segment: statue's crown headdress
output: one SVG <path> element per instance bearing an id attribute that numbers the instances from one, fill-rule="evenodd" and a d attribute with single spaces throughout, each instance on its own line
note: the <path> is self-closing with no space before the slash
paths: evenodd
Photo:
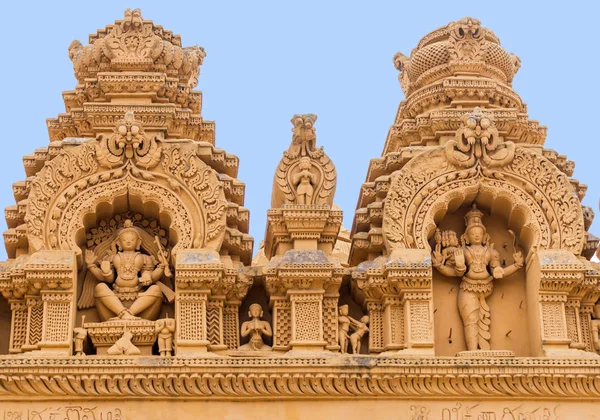
<path id="1" fill-rule="evenodd" d="M 485 231 L 485 227 L 482 220 L 484 215 L 479 209 L 478 210 L 475 203 L 474 203 L 471 210 L 466 213 L 465 217 L 466 231 L 473 227 L 478 226 L 482 227 Z"/>

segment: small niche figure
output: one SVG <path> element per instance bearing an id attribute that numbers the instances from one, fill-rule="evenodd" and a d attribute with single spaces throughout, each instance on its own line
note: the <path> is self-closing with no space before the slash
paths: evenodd
<path id="1" fill-rule="evenodd" d="M 262 305 L 255 303 L 250 305 L 248 314 L 251 319 L 243 323 L 241 327 L 241 336 L 244 337 L 250 336 L 249 342 L 239 347 L 239 350 L 254 351 L 267 351 L 271 350 L 271 347 L 265 344 L 262 337 L 263 335 L 268 337 L 272 336 L 272 330 L 270 324 L 266 321 L 262 321 L 263 312 Z"/>
<path id="2" fill-rule="evenodd" d="M 369 316 L 365 315 L 365 316 L 361 317 L 360 321 L 356 321 L 352 323 L 352 328 L 353 326 L 354 332 L 350 336 L 350 341 L 353 354 L 359 354 L 361 347 L 361 340 L 364 335 L 369 331 L 368 325 L 369 321 Z"/>
<path id="3" fill-rule="evenodd" d="M 176 327 L 176 323 L 175 319 L 169 318 L 168 313 L 165 318 L 155 321 L 155 330 L 158 335 L 157 339 L 158 343 L 159 352 L 160 356 L 164 357 L 168 357 L 172 355 L 173 347 L 173 336 L 175 332 Z"/>
<path id="4" fill-rule="evenodd" d="M 310 158 L 305 156 L 301 158 L 298 164 L 299 172 L 293 175 L 293 183 L 296 187 L 296 194 L 297 200 L 296 204 L 304 205 L 312 203 L 312 199 L 314 192 L 314 186 L 316 183 L 316 175 L 310 171 L 312 165 Z"/>
<path id="5" fill-rule="evenodd" d="M 347 354 L 349 336 L 350 326 L 353 321 L 356 321 L 348 315 L 349 311 L 348 305 L 341 305 L 338 309 L 338 343 L 342 354 Z"/>
<path id="6" fill-rule="evenodd" d="M 85 354 L 83 350 L 83 345 L 86 338 L 88 334 L 87 330 L 83 327 L 85 319 L 85 315 L 82 315 L 81 322 L 81 326 L 74 328 L 74 335 L 73 339 L 74 347 L 74 356 L 84 356 Z"/>

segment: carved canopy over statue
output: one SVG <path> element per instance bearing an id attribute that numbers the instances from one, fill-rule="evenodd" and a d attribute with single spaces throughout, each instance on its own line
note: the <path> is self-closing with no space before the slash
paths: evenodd
<path id="1" fill-rule="evenodd" d="M 521 244 L 528 252 L 534 249 L 565 249 L 580 255 L 585 239 L 584 221 L 581 204 L 567 175 L 539 153 L 526 148 L 518 148 L 510 142 L 504 142 L 495 127 L 493 119 L 482 110 L 477 109 L 471 113 L 466 113 L 455 140 L 448 141 L 444 146 L 426 149 L 393 174 L 390 189 L 385 200 L 383 222 L 383 232 L 388 252 L 405 248 L 429 249 L 429 241 L 436 228 L 436 220 L 446 213 L 450 202 L 467 202 L 475 197 L 485 201 L 504 200 L 524 215 L 522 225 L 517 233 Z"/>
<path id="2" fill-rule="evenodd" d="M 335 167 L 329 157 L 324 153 L 323 148 L 316 149 L 316 138 L 314 124 L 317 118 L 314 114 L 294 115 L 291 121 L 294 126 L 292 142 L 279 164 L 275 174 L 271 207 L 278 208 L 285 204 L 297 204 L 301 205 L 318 204 L 332 205 L 334 196 L 337 177 Z"/>
<path id="3" fill-rule="evenodd" d="M 61 142 L 59 153 L 40 170 L 32 180 L 25 221 L 27 225 L 27 238 L 31 252 L 43 249 L 71 249 L 79 251 L 81 243 L 76 239 L 84 229 L 83 220 L 86 215 L 93 214 L 100 203 L 111 202 L 118 196 L 137 196 L 144 202 L 158 203 L 159 211 L 170 218 L 171 238 L 176 240 L 176 249 L 197 248 L 205 247 L 218 250 L 225 234 L 225 222 L 227 202 L 222 185 L 217 178 L 214 170 L 201 160 L 197 153 L 197 147 L 194 143 L 174 144 L 161 144 L 161 137 L 146 134 L 143 123 L 135 118 L 133 112 L 129 112 L 117 122 L 112 134 L 100 134 L 97 139 L 76 143 Z"/>

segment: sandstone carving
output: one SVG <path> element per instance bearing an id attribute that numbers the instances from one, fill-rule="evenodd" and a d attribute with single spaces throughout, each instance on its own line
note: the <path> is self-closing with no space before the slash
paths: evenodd
<path id="1" fill-rule="evenodd" d="M 483 213 L 474 206 L 465 216 L 466 230 L 461 239 L 461 246 L 454 246 L 454 240 L 456 234 L 447 233 L 451 249 L 445 248 L 442 254 L 442 238 L 439 229 L 436 233 L 436 247 L 432 254 L 432 265 L 444 275 L 462 277 L 458 299 L 458 305 L 464 328 L 464 333 L 468 350 L 490 350 L 490 330 L 491 320 L 490 309 L 486 301 L 493 291 L 493 280 L 508 276 L 524 266 L 524 258 L 522 253 L 515 248 L 513 256 L 515 263 L 502 268 L 499 255 L 490 242 L 490 238 L 482 221 Z"/>
<path id="2" fill-rule="evenodd" d="M 294 126 L 292 140 L 289 149 L 286 151 L 276 170 L 271 207 L 276 208 L 284 204 L 297 204 L 301 205 L 316 204 L 332 204 L 337 178 L 335 167 L 322 148 L 316 149 L 316 130 L 314 126 L 317 116 L 313 114 L 294 115 L 291 121 Z"/>
<path id="3" fill-rule="evenodd" d="M 127 355 L 125 356 L 139 355 L 141 354 L 140 350 L 132 343 L 132 336 L 131 332 L 125 330 L 120 338 L 108 349 L 107 354 L 112 356 L 116 356 Z"/>
<path id="4" fill-rule="evenodd" d="M 116 247 L 108 258 L 103 260 L 98 266 L 98 258 L 94 251 L 87 250 L 85 257 L 87 268 L 93 277 L 99 282 L 94 288 L 94 295 L 96 306 L 102 320 L 107 320 L 112 318 L 125 319 L 134 319 L 141 318 L 153 320 L 158 316 L 161 306 L 163 293 L 156 283 L 160 283 L 164 289 L 168 287 L 159 282 L 165 273 L 165 268 L 169 267 L 159 243 L 157 253 L 160 257 L 160 262 L 153 261 L 152 257 L 138 252 L 143 242 L 142 235 L 133 225 L 132 220 L 126 220 L 122 229 L 116 232 L 116 237 L 111 245 Z M 129 308 L 123 305 L 126 300 L 131 301 Z M 108 285 L 114 283 L 112 288 Z"/>
<path id="5" fill-rule="evenodd" d="M 273 335 L 270 324 L 266 321 L 261 320 L 263 313 L 262 307 L 257 303 L 250 305 L 249 312 L 250 321 L 242 322 L 241 331 L 241 337 L 249 337 L 249 341 L 240 347 L 239 350 L 262 351 L 268 351 L 272 348 L 264 343 L 263 336 L 270 337 Z"/>
<path id="6" fill-rule="evenodd" d="M 0 263 L 0 416 L 6 420 L 155 418 L 168 401 L 173 416 L 189 419 L 207 411 L 212 417 L 239 418 L 264 416 L 333 417 L 343 399 L 346 418 L 468 419 L 588 418 L 600 393 L 600 264 L 594 260 L 600 240 L 589 232 L 595 212 L 581 204 L 588 187 L 573 177 L 575 162 L 544 146 L 547 129 L 527 115 L 527 106 L 511 86 L 522 60 L 502 47 L 496 34 L 469 16 L 427 33 L 408 56 L 399 52 L 392 57 L 405 98 L 400 104 L 379 158 L 371 159 L 350 230 L 343 227 L 343 211 L 333 203 L 338 180 L 334 163 L 316 143 L 316 114 L 293 115 L 292 138 L 275 170 L 264 238 L 257 253 L 249 230 L 250 211 L 244 207 L 246 185 L 238 179 L 239 159 L 216 146 L 214 122 L 203 119 L 201 92 L 195 90 L 206 53 L 201 46 L 184 47 L 180 36 L 143 17 L 140 9 L 127 9 L 122 18 L 90 35 L 87 46 L 76 40 L 67 48 L 78 84 L 63 94 L 66 112 L 47 121 L 50 143 L 23 158 L 25 177 L 12 185 L 16 204 L 5 208 L 7 260 Z M 359 152 L 361 141 L 348 139 Z"/>
<path id="7" fill-rule="evenodd" d="M 88 334 L 87 330 L 83 327 L 85 319 L 85 316 L 82 316 L 81 323 L 82 327 L 78 327 L 73 330 L 74 334 L 73 338 L 74 348 L 73 352 L 75 356 L 83 356 L 85 355 L 83 347 L 85 339 L 86 339 Z"/>
<path id="8" fill-rule="evenodd" d="M 157 320 L 155 324 L 156 328 L 157 338 L 158 342 L 159 354 L 164 357 L 171 356 L 173 349 L 173 337 L 175 332 L 176 324 L 175 319 L 170 318 L 166 317 L 166 318 Z"/>

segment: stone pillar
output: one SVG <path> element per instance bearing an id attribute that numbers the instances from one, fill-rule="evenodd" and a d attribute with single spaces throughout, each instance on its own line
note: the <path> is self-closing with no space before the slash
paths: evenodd
<path id="1" fill-rule="evenodd" d="M 580 327 L 582 335 L 582 341 L 585 346 L 584 350 L 590 352 L 596 352 L 595 348 L 593 343 L 591 330 L 592 326 L 592 315 L 594 311 L 594 303 L 582 303 L 579 309 L 579 313 Z"/>
<path id="2" fill-rule="evenodd" d="M 385 296 L 383 299 L 383 329 L 384 351 L 390 351 L 399 350 L 405 348 L 405 339 L 404 335 L 405 327 L 405 317 L 403 311 L 403 303 L 402 299 L 396 296 Z"/>
<path id="3" fill-rule="evenodd" d="M 206 305 L 210 291 L 201 291 L 194 290 L 187 292 L 177 292 L 175 307 L 175 311 L 177 323 L 176 338 L 176 347 L 178 355 L 193 353 L 204 353 L 208 351 L 209 342 L 207 338 Z"/>
<path id="4" fill-rule="evenodd" d="M 23 351 L 30 351 L 39 349 L 39 343 L 42 339 L 43 322 L 44 318 L 43 303 L 40 295 L 27 295 L 25 299 L 27 306 L 27 326 L 26 341 L 22 348 Z"/>
<path id="5" fill-rule="evenodd" d="M 228 350 L 236 350 L 240 345 L 239 316 L 239 309 L 241 305 L 241 300 L 227 300 L 224 304 L 223 311 L 224 329 L 223 327 L 224 344 Z"/>
<path id="6" fill-rule="evenodd" d="M 291 304 L 291 315 L 292 335 L 290 344 L 291 350 L 323 350 L 327 344 L 324 340 L 323 327 L 323 291 L 293 290 L 288 290 L 287 294 Z"/>
<path id="7" fill-rule="evenodd" d="M 580 299 L 576 298 L 568 297 L 565 306 L 565 310 L 567 329 L 567 335 L 571 341 L 570 348 L 584 349 L 585 347 L 582 336 L 581 325 L 579 314 L 580 304 Z"/>
<path id="8" fill-rule="evenodd" d="M 221 296 L 215 297 L 211 296 L 208 300 L 207 305 L 207 339 L 210 343 L 209 347 L 211 351 L 218 351 L 227 349 L 227 347 L 224 343 L 224 331 L 223 333 L 224 321 L 223 310 L 225 297 Z"/>
<path id="9" fill-rule="evenodd" d="M 420 354 L 427 354 L 434 355 L 433 315 L 432 292 L 409 292 L 404 294 L 404 308 L 406 348 Z"/>
<path id="10" fill-rule="evenodd" d="M 43 311 L 44 315 L 43 320 L 42 339 L 39 343 L 39 349 L 45 351 L 57 352 L 67 355 L 71 354 L 73 327 L 74 329 L 73 300 L 73 293 L 70 291 L 62 292 L 51 290 L 42 290 L 41 294 L 43 305 Z"/>
<path id="11" fill-rule="evenodd" d="M 338 343 L 338 309 L 339 293 L 325 293 L 323 300 L 323 314 L 324 338 L 326 342 L 326 349 L 335 352 L 339 351 L 340 347 Z"/>
<path id="12" fill-rule="evenodd" d="M 573 254 L 567 251 L 559 250 L 541 250 L 536 253 L 527 265 L 527 295 L 529 314 L 531 345 L 532 350 L 542 348 L 542 353 L 533 356 L 566 356 L 577 350 L 569 349 L 572 341 L 568 331 L 566 306 L 569 293 L 584 280 L 585 265 Z"/>
<path id="13" fill-rule="evenodd" d="M 375 300 L 366 300 L 366 307 L 370 320 L 369 327 L 369 353 L 379 353 L 384 351 L 385 342 L 384 339 L 384 305 Z"/>
<path id="14" fill-rule="evenodd" d="M 244 289 L 246 293 L 252 281 L 241 281 L 237 270 L 227 269 L 221 261 L 219 254 L 215 251 L 204 249 L 192 249 L 188 250 L 180 250 L 177 254 L 175 270 L 175 283 L 176 287 L 175 308 L 177 324 L 176 339 L 176 351 L 178 355 L 190 355 L 212 351 L 223 351 L 229 347 L 225 343 L 225 316 L 224 311 L 226 298 L 233 290 Z M 231 325 L 231 319 L 229 328 L 238 328 L 238 325 Z M 228 339 L 230 343 L 238 338 L 232 339 L 230 334 Z M 237 323 L 237 315 L 235 321 Z"/>
<path id="15" fill-rule="evenodd" d="M 26 302 L 21 299 L 13 299 L 9 301 L 12 312 L 11 323 L 11 332 L 9 349 L 9 353 L 22 353 L 22 347 L 26 344 L 27 336 L 27 331 L 28 309 Z"/>
<path id="16" fill-rule="evenodd" d="M 272 296 L 270 300 L 272 309 L 273 318 L 273 331 L 274 335 L 273 340 L 273 350 L 280 350 L 284 351 L 289 350 L 289 344 L 291 340 L 292 325 L 291 318 L 291 302 L 284 296 Z"/>
<path id="17" fill-rule="evenodd" d="M 29 345 L 33 345 L 37 339 L 36 349 L 61 355 L 70 355 L 72 348 L 72 336 L 75 323 L 75 316 L 76 310 L 75 301 L 77 274 L 77 262 L 73 251 L 46 250 L 33 253 L 25 265 L 25 276 L 32 290 L 40 290 L 40 295 L 31 309 L 30 320 L 30 340 Z M 38 325 L 39 308 L 41 302 L 41 332 Z"/>

